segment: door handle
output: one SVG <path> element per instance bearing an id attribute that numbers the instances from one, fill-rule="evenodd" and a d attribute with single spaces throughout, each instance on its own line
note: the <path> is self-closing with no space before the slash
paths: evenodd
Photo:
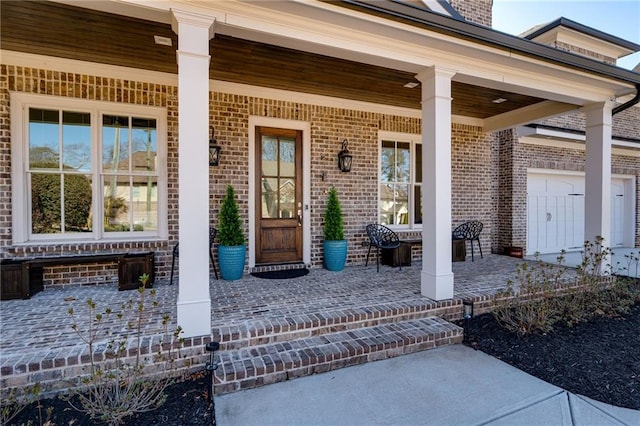
<path id="1" fill-rule="evenodd" d="M 301 226 L 302 224 L 302 210 L 300 209 L 299 208 L 297 212 L 298 222 L 298 226 Z"/>
<path id="2" fill-rule="evenodd" d="M 550 213 L 546 213 L 546 216 L 547 222 L 550 222 L 552 218 L 552 214 Z"/>

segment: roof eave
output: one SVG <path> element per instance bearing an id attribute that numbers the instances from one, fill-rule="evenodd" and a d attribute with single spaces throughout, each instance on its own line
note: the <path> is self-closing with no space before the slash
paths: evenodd
<path id="1" fill-rule="evenodd" d="M 409 7 L 405 4 L 395 2 L 391 0 L 323 0 L 340 6 L 404 23 L 408 25 L 417 26 L 441 33 L 514 52 L 541 60 L 602 76 L 635 85 L 640 84 L 640 74 L 632 71 L 548 46 L 523 38 L 505 33 L 477 24 L 452 18 L 436 13 Z"/>

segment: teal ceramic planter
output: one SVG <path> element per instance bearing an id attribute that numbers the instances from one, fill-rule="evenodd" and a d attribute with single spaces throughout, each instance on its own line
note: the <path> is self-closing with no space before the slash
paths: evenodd
<path id="1" fill-rule="evenodd" d="M 246 254 L 246 245 L 234 246 L 224 246 L 220 245 L 218 248 L 218 252 L 219 266 L 222 279 L 227 280 L 239 280 L 242 276 L 244 270 Z"/>
<path id="2" fill-rule="evenodd" d="M 347 240 L 337 240 L 335 241 L 324 241 L 323 245 L 324 255 L 324 264 L 325 268 L 331 271 L 343 271 L 346 262 L 347 250 Z"/>

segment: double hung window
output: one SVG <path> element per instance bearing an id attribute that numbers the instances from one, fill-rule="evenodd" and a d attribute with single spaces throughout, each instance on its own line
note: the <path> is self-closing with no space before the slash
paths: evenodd
<path id="1" fill-rule="evenodd" d="M 159 237 L 165 227 L 162 220 L 166 195 L 166 178 L 161 159 L 165 154 L 166 114 L 163 109 L 87 101 L 21 94 L 15 94 L 12 99 L 18 107 L 14 109 L 15 128 L 12 151 L 13 155 L 14 196 L 14 238 L 17 242 L 40 241 L 71 241 Z"/>
<path id="2" fill-rule="evenodd" d="M 380 139 L 380 170 L 379 177 L 380 181 L 379 198 L 379 220 L 381 224 L 398 228 L 412 229 L 421 227 L 422 219 L 421 205 L 422 201 L 421 191 L 422 183 L 422 147 L 419 135 L 386 135 Z"/>

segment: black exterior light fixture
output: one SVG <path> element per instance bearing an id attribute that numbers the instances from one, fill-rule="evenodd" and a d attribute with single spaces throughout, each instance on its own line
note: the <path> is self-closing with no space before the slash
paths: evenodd
<path id="1" fill-rule="evenodd" d="M 215 351 L 220 349 L 220 345 L 218 342 L 212 341 L 207 344 L 205 348 L 207 352 L 209 352 L 210 359 L 205 365 L 205 370 L 208 371 L 209 377 L 209 388 L 207 392 L 209 396 L 209 403 L 213 402 L 213 395 L 214 391 L 213 389 L 214 383 L 213 372 L 218 368 L 218 364 L 215 362 L 214 355 Z"/>
<path id="2" fill-rule="evenodd" d="M 217 140 L 215 137 L 215 131 L 214 127 L 210 127 L 211 135 L 209 142 L 209 166 L 219 166 L 219 158 L 221 150 L 221 146 L 217 145 Z"/>
<path id="3" fill-rule="evenodd" d="M 352 163 L 353 156 L 349 153 L 348 146 L 348 140 L 344 139 L 342 143 L 342 150 L 338 154 L 338 163 L 339 169 L 343 172 L 350 172 Z"/>
<path id="4" fill-rule="evenodd" d="M 468 342 L 469 335 L 470 331 L 470 322 L 473 317 L 474 313 L 474 302 L 470 299 L 463 299 L 463 308 L 464 332 L 463 341 Z"/>

